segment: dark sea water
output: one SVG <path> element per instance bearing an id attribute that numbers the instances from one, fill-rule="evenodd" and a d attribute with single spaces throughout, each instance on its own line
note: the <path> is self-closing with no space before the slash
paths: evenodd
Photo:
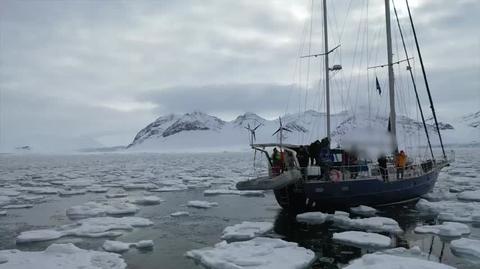
<path id="1" fill-rule="evenodd" d="M 220 237 L 224 228 L 244 221 L 270 221 L 274 223 L 274 230 L 266 235 L 294 242 L 315 252 L 318 258 L 312 268 L 339 268 L 366 253 L 365 249 L 343 245 L 332 241 L 332 233 L 344 231 L 327 223 L 320 225 L 309 225 L 296 222 L 294 216 L 278 207 L 272 192 L 267 192 L 265 197 L 246 197 L 233 195 L 203 196 L 203 190 L 232 187 L 237 181 L 248 178 L 251 173 L 251 155 L 246 153 L 220 153 L 214 154 L 100 154 L 55 156 L 49 155 L 1 155 L 0 160 L 0 190 L 18 190 L 23 196 L 26 192 L 22 187 L 41 184 L 59 188 L 58 181 L 72 182 L 87 180 L 103 186 L 123 185 L 129 183 L 152 183 L 163 187 L 162 182 L 185 184 L 189 186 L 188 190 L 173 192 L 149 192 L 145 190 L 130 190 L 128 196 L 155 195 L 166 200 L 158 205 L 142 206 L 135 216 L 148 218 L 154 222 L 153 226 L 133 229 L 114 240 L 133 242 L 151 238 L 155 244 L 153 250 L 147 251 L 132 249 L 122 254 L 130 268 L 202 268 L 184 256 L 186 251 L 211 246 L 221 241 Z M 7 216 L 0 216 L 0 249 L 42 250 L 52 243 L 72 242 L 80 248 L 100 250 L 105 238 L 91 238 L 65 237 L 58 240 L 17 245 L 14 238 L 22 231 L 44 228 L 51 228 L 74 222 L 65 215 L 66 208 L 90 201 L 108 201 L 104 193 L 87 193 L 83 195 L 64 197 L 42 194 L 43 198 L 27 209 L 8 209 Z M 414 204 L 382 208 L 377 215 L 394 218 L 405 232 L 399 235 L 390 235 L 396 246 L 406 247 L 419 246 L 422 251 L 441 258 L 441 262 L 460 268 L 480 268 L 480 264 L 452 255 L 449 246 L 449 240 L 437 236 L 416 234 L 412 231 L 417 225 L 437 223 L 436 216 L 417 211 Z M 464 171 L 474 183 L 478 183 L 480 157 L 477 153 L 478 149 L 458 148 L 456 156 L 457 162 L 440 174 L 438 188 L 442 188 L 442 180 L 448 177 Z M 218 202 L 219 206 L 206 209 L 187 208 L 186 203 L 191 200 L 204 200 Z M 189 211 L 191 215 L 175 218 L 169 216 L 174 211 Z M 470 225 L 472 232 L 469 238 L 480 239 L 480 229 Z"/>

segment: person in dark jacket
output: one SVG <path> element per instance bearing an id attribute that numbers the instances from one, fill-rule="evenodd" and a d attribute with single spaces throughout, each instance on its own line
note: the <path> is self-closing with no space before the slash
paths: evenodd
<path id="1" fill-rule="evenodd" d="M 378 158 L 377 162 L 378 161 L 380 172 L 382 176 L 382 179 L 388 181 L 387 161 L 387 159 L 385 155 L 383 154 Z"/>
<path id="2" fill-rule="evenodd" d="M 319 140 L 317 140 L 310 144 L 308 151 L 311 165 L 319 165 L 318 158 L 321 144 Z"/>
<path id="3" fill-rule="evenodd" d="M 299 163 L 300 167 L 300 169 L 304 178 L 306 178 L 307 174 L 307 169 L 309 162 L 309 156 L 308 152 L 304 146 L 303 145 L 298 149 L 297 154 L 297 159 Z"/>

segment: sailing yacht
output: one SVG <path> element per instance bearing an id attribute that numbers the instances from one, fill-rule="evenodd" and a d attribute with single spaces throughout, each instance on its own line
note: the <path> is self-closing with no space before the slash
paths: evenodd
<path id="1" fill-rule="evenodd" d="M 442 156 L 438 158 L 434 156 L 429 134 L 412 70 L 401 27 L 399 27 L 406 59 L 401 62 L 406 62 L 412 81 L 417 103 L 421 116 L 430 154 L 427 158 L 408 163 L 402 171 L 403 177 L 397 178 L 398 169 L 391 160 L 395 159 L 398 153 L 397 130 L 396 121 L 394 72 L 393 65 L 399 62 L 393 62 L 392 55 L 391 11 L 390 0 L 385 0 L 385 11 L 386 31 L 388 71 L 389 105 L 389 117 L 390 153 L 383 157 L 386 164 L 381 164 L 380 160 L 365 160 L 354 165 L 350 164 L 346 165 L 345 159 L 348 154 L 347 150 L 340 148 L 330 148 L 331 134 L 330 88 L 329 73 L 341 69 L 339 65 L 330 66 L 329 56 L 338 46 L 333 49 L 329 50 L 327 15 L 327 0 L 323 0 L 323 32 L 324 44 L 323 53 L 303 57 L 324 57 L 326 101 L 326 137 L 321 142 L 327 151 L 330 161 L 301 167 L 297 157 L 305 146 L 283 143 L 283 132 L 288 130 L 281 125 L 278 131 L 280 143 L 255 144 L 251 140 L 251 146 L 255 153 L 260 152 L 266 156 L 268 167 L 268 176 L 259 177 L 238 183 L 236 187 L 240 190 L 273 190 L 277 201 L 283 208 L 299 212 L 329 209 L 338 209 L 361 205 L 378 206 L 409 202 L 417 199 L 421 196 L 431 191 L 435 184 L 440 170 L 451 162 L 445 152 L 432 99 L 408 1 L 406 3 L 413 34 L 425 84 L 442 151 Z M 274 148 L 281 154 L 280 163 L 270 154 Z M 394 6 L 395 14 L 399 25 L 397 12 Z"/>

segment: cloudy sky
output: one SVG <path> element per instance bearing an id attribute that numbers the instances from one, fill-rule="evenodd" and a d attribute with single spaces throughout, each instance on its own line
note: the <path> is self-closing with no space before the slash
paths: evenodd
<path id="1" fill-rule="evenodd" d="M 301 108 L 322 108 L 322 90 L 321 59 L 316 58 L 299 60 L 299 55 L 322 52 L 321 1 L 304 0 L 300 1 L 279 0 L 129 1 L 56 1 L 0 0 L 0 148 L 9 148 L 47 140 L 68 141 L 72 139 L 87 144 L 94 140 L 106 146 L 130 143 L 137 131 L 161 115 L 168 113 L 183 113 L 195 110 L 207 112 L 228 120 L 241 113 L 251 111 L 270 118 Z M 480 2 L 476 0 L 410 0 L 436 105 L 441 117 L 452 118 L 480 110 Z M 371 82 L 377 75 L 383 86 L 386 79 L 384 70 L 369 71 L 368 80 L 356 78 L 366 74 L 366 67 L 385 62 L 383 0 L 330 0 L 329 22 L 331 31 L 330 46 L 342 45 L 332 56 L 332 63 L 341 63 L 344 69 L 333 77 L 334 110 L 352 109 L 376 94 Z M 410 50 L 412 46 L 403 0 L 396 0 Z M 394 35 L 395 59 L 402 59 L 398 33 Z M 354 97 L 355 102 L 345 102 L 345 97 Z M 397 77 L 397 82 L 402 83 L 404 74 Z M 310 15 L 313 8 L 313 20 Z"/>

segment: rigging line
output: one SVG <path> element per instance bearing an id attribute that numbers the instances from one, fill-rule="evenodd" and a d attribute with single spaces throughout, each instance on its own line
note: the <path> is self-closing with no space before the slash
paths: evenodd
<path id="1" fill-rule="evenodd" d="M 308 98 L 308 93 L 310 74 L 310 64 L 311 60 L 312 59 L 308 58 L 307 63 L 307 75 L 306 79 L 305 98 L 304 111 L 306 111 Z M 311 0 L 311 12 L 310 25 L 309 36 L 308 53 L 310 56 L 311 52 L 312 38 L 313 20 L 314 0 Z"/>
<path id="2" fill-rule="evenodd" d="M 353 77 L 353 72 L 355 65 L 358 50 L 358 46 L 360 35 L 361 24 L 358 24 L 357 34 L 356 36 L 355 47 L 353 57 L 352 66 L 351 70 L 352 70 L 348 84 L 348 90 L 350 93 Z M 363 7 L 362 5 L 361 14 L 363 14 Z M 353 112 L 353 107 L 352 110 Z"/>
<path id="3" fill-rule="evenodd" d="M 399 64 L 403 62 L 409 61 L 409 60 L 413 59 L 413 57 L 409 57 L 411 58 L 408 58 L 394 62 L 392 62 L 392 65 Z M 369 69 L 381 68 L 386 67 L 389 65 L 387 64 L 381 64 L 383 65 L 379 65 L 366 68 Z"/>
<path id="4" fill-rule="evenodd" d="M 426 136 L 428 143 L 429 149 L 433 160 L 435 159 L 432 148 L 429 135 L 427 126 L 425 120 L 418 93 L 415 80 L 413 74 L 408 55 L 408 51 L 407 51 L 405 43 L 401 26 L 398 16 L 394 0 L 392 0 L 394 11 L 402 42 L 404 50 L 405 56 L 407 59 L 408 69 L 412 83 L 414 90 L 416 98 L 422 121 Z"/>
<path id="5" fill-rule="evenodd" d="M 446 154 L 444 148 L 442 137 L 440 132 L 438 123 L 432 98 L 430 91 L 428 82 L 420 50 L 418 40 L 416 34 L 414 25 L 409 5 L 408 0 L 405 0 L 406 2 L 408 12 L 411 25 L 417 50 L 418 55 L 419 57 L 423 75 L 424 80 L 428 95 L 429 99 L 430 105 L 435 123 L 436 129 L 437 130 L 441 146 L 444 159 L 446 159 Z"/>

